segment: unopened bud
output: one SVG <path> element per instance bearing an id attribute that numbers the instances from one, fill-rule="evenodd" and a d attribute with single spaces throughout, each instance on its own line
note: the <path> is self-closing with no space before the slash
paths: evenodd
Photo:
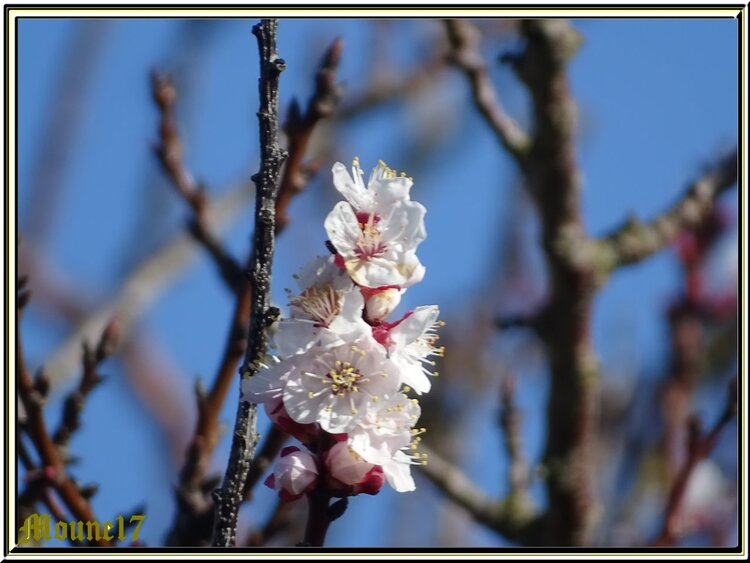
<path id="1" fill-rule="evenodd" d="M 379 491 L 385 481 L 381 467 L 363 460 L 349 445 L 346 441 L 339 441 L 322 455 L 327 471 L 327 479 L 326 483 L 329 488 L 342 496 L 347 495 L 356 495 L 362 493 L 374 495 Z"/>
<path id="2" fill-rule="evenodd" d="M 318 476 L 318 470 L 315 460 L 312 455 L 292 446 L 283 449 L 280 458 L 274 467 L 273 474 L 266 479 L 265 484 L 279 492 L 280 498 L 284 501 L 295 500 L 316 487 Z"/>
<path id="3" fill-rule="evenodd" d="M 399 305 L 401 298 L 401 293 L 399 289 L 390 288 L 378 292 L 373 295 L 367 300 L 366 307 L 367 318 L 372 322 L 381 322 Z"/>

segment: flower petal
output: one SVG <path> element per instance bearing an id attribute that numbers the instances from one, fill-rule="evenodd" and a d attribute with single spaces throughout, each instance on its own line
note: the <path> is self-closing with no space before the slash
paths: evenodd
<path id="1" fill-rule="evenodd" d="M 375 257 L 363 262 L 358 258 L 353 258 L 345 261 L 345 265 L 348 272 L 354 282 L 361 286 L 365 287 L 374 288 L 386 285 L 399 285 L 407 279 L 399 270 L 396 262 L 379 257 Z"/>
<path id="2" fill-rule="evenodd" d="M 419 202 L 403 201 L 396 206 L 387 220 L 381 221 L 382 225 L 381 230 L 383 240 L 387 242 L 388 246 L 397 248 L 403 252 L 415 249 L 426 237 L 426 232 L 424 221 L 426 210 Z"/>
<path id="3" fill-rule="evenodd" d="M 342 294 L 340 302 L 340 312 L 329 325 L 329 329 L 344 340 L 351 342 L 371 332 L 369 325 L 363 319 L 364 298 L 358 289 L 353 289 Z"/>
<path id="4" fill-rule="evenodd" d="M 372 196 L 365 188 L 360 174 L 358 166 L 353 168 L 353 177 L 342 163 L 337 162 L 332 166 L 333 182 L 335 187 L 343 197 L 353 205 L 358 210 L 369 209 L 372 205 Z"/>
<path id="5" fill-rule="evenodd" d="M 400 348 L 412 343 L 425 334 L 435 323 L 439 314 L 439 308 L 434 305 L 417 307 L 413 312 L 390 331 L 390 337 L 393 348 Z"/>
<path id="6" fill-rule="evenodd" d="M 241 388 L 243 399 L 249 402 L 256 403 L 262 403 L 280 397 L 287 380 L 289 373 L 295 368 L 292 364 L 280 363 L 267 368 L 260 369 L 254 376 L 247 378 L 243 378 L 241 382 Z"/>
<path id="7" fill-rule="evenodd" d="M 318 422 L 318 417 L 319 413 L 324 412 L 330 406 L 330 394 L 326 393 L 322 393 L 312 396 L 309 395 L 310 391 L 298 380 L 293 378 L 289 380 L 284 388 L 283 395 L 284 407 L 291 418 L 298 423 L 304 424 Z"/>
<path id="8" fill-rule="evenodd" d="M 326 218 L 324 224 L 326 231 L 331 242 L 339 253 L 347 257 L 354 256 L 355 247 L 361 233 L 360 227 L 354 211 L 349 203 L 343 201 L 337 203 Z"/>
<path id="9" fill-rule="evenodd" d="M 407 492 L 415 490 L 416 486 L 411 475 L 409 459 L 403 452 L 397 452 L 392 461 L 382 466 L 387 481 L 392 488 L 398 492 Z"/>
<path id="10" fill-rule="evenodd" d="M 315 322 L 302 319 L 283 319 L 274 325 L 274 331 L 272 337 L 272 342 L 275 349 L 280 357 L 286 358 L 303 353 L 310 349 L 320 337 L 321 327 L 317 326 Z"/>
<path id="11" fill-rule="evenodd" d="M 401 288 L 408 288 L 417 283 L 421 282 L 425 275 L 426 269 L 421 263 L 415 253 L 412 250 L 411 252 L 407 252 L 402 261 L 399 265 L 399 269 L 405 276 L 407 278 L 405 282 L 401 284 Z"/>

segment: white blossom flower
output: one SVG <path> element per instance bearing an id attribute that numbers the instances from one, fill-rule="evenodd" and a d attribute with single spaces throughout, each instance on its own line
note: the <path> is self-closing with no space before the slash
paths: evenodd
<path id="1" fill-rule="evenodd" d="M 315 488 L 318 477 L 318 470 L 315 459 L 310 453 L 301 451 L 293 446 L 283 448 L 280 459 L 275 464 L 273 472 L 265 481 L 266 485 L 278 491 L 282 500 L 289 501 L 296 499 Z"/>
<path id="2" fill-rule="evenodd" d="M 365 336 L 352 343 L 330 348 L 312 348 L 306 353 L 287 360 L 293 367 L 288 373 L 283 392 L 284 405 L 291 418 L 300 423 L 318 422 L 326 432 L 339 433 L 350 431 L 358 413 L 385 395 L 397 391 L 401 383 L 401 375 L 397 366 L 387 358 L 383 348 L 370 336 Z"/>
<path id="3" fill-rule="evenodd" d="M 282 358 L 299 354 L 314 346 L 327 347 L 344 344 L 370 332 L 369 327 L 362 317 L 364 299 L 347 274 L 335 265 L 333 256 L 316 258 L 299 272 L 296 278 L 301 290 L 297 296 L 290 296 L 290 308 L 291 318 L 279 320 L 274 326 L 272 340 L 276 353 Z"/>
<path id="4" fill-rule="evenodd" d="M 438 338 L 435 330 L 444 323 L 437 321 L 439 310 L 437 306 L 422 306 L 409 313 L 399 322 L 391 324 L 385 323 L 372 329 L 376 339 L 387 351 L 389 358 L 398 366 L 401 371 L 403 382 L 411 387 L 419 394 L 427 392 L 431 389 L 430 375 L 437 375 L 426 366 L 434 367 L 435 361 L 428 359 L 432 356 L 442 356 L 445 348 L 436 345 Z"/>
<path id="5" fill-rule="evenodd" d="M 363 183 L 361 170 L 356 161 L 352 178 L 339 162 L 333 168 L 335 186 L 349 201 L 338 203 L 325 220 L 325 227 L 331 243 L 341 257 L 344 266 L 354 282 L 361 286 L 372 288 L 391 285 L 407 287 L 421 280 L 424 274 L 424 269 L 414 251 L 426 236 L 424 224 L 425 208 L 420 204 L 409 200 L 410 179 L 397 176 L 382 163 L 374 169 L 366 188 Z"/>
<path id="6" fill-rule="evenodd" d="M 386 478 L 391 487 L 398 492 L 414 491 L 415 485 L 409 469 L 411 465 L 422 463 L 422 456 L 417 453 L 407 454 L 404 450 L 408 448 L 415 450 L 420 440 L 419 434 L 423 433 L 425 429 L 415 429 L 414 426 L 419 417 L 421 410 L 415 399 L 410 399 L 401 392 L 385 398 L 366 410 L 360 418 L 356 426 L 349 434 L 349 446 L 364 460 L 382 467 Z"/>
<path id="7" fill-rule="evenodd" d="M 415 490 L 410 465 L 424 463 L 425 455 L 416 452 L 423 429 L 414 428 L 421 411 L 418 402 L 406 395 L 410 387 L 420 394 L 430 390 L 431 356 L 442 356 L 444 348 L 436 346 L 437 306 L 419 307 L 392 324 L 386 320 L 399 304 L 405 289 L 422 280 L 425 270 L 415 251 L 426 235 L 424 223 L 425 207 L 410 200 L 411 178 L 399 176 L 380 160 L 366 183 L 356 158 L 350 174 L 340 162 L 332 168 L 335 187 L 347 200 L 337 203 L 324 221 L 332 256 L 315 258 L 295 276 L 300 292 L 289 295 L 289 317 L 273 323 L 270 332 L 272 354 L 264 359 L 253 377 L 243 379 L 241 387 L 244 400 L 263 404 L 272 422 L 307 445 L 312 454 L 293 448 L 285 448 L 266 484 L 277 490 L 283 500 L 296 499 L 320 485 L 334 495 L 376 494 L 386 480 L 398 492 Z"/>
<path id="8" fill-rule="evenodd" d="M 395 204 L 410 200 L 409 192 L 413 184 L 412 179 L 403 174 L 399 176 L 381 160 L 371 173 L 366 186 L 363 181 L 364 173 L 360 167 L 358 157 L 353 160 L 352 173 L 350 174 L 342 163 L 336 162 L 332 169 L 334 186 L 355 209 L 359 213 L 367 215 L 372 214 L 383 217 Z"/>

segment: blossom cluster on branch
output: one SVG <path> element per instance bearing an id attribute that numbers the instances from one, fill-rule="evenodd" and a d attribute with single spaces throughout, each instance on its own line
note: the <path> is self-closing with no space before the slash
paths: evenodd
<path id="1" fill-rule="evenodd" d="M 433 357 L 443 355 L 443 348 L 437 346 L 438 306 L 425 306 L 409 311 L 396 321 L 387 321 L 407 288 L 422 280 L 425 270 L 416 255 L 417 246 L 425 239 L 425 207 L 409 198 L 413 180 L 404 174 L 398 175 L 381 161 L 373 170 L 366 185 L 363 172 L 355 158 L 351 173 L 340 162 L 333 165 L 333 184 L 346 200 L 336 204 L 325 220 L 329 255 L 315 258 L 295 276 L 300 292 L 289 293 L 289 317 L 275 322 L 271 329 L 272 355 L 268 356 L 255 376 L 243 380 L 243 399 L 262 404 L 273 423 L 299 440 L 307 449 L 292 446 L 285 448 L 265 484 L 279 491 L 282 500 L 293 500 L 316 490 L 330 497 L 346 497 L 362 493 L 376 494 L 385 482 L 398 492 L 415 490 L 410 465 L 424 463 L 425 455 L 416 451 L 423 429 L 415 427 L 420 414 L 419 402 L 408 393 L 421 394 L 430 391 Z"/>

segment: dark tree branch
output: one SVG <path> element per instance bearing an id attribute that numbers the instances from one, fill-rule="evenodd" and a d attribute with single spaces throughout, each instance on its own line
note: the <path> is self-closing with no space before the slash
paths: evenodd
<path id="1" fill-rule="evenodd" d="M 479 50 L 481 36 L 478 30 L 467 20 L 446 20 L 445 24 L 451 48 L 449 58 L 466 76 L 471 86 L 474 104 L 491 128 L 506 151 L 513 156 L 522 169 L 525 165 L 527 153 L 530 147 L 530 142 L 528 136 L 511 117 L 507 115 L 501 104 L 488 72 L 487 65 Z"/>
<path id="2" fill-rule="evenodd" d="M 551 290 L 538 331 L 546 350 L 551 369 L 551 387 L 548 404 L 547 439 L 544 460 L 549 506 L 545 519 L 544 534 L 535 542 L 550 545 L 586 545 L 593 526 L 594 504 L 592 439 L 595 426 L 598 367 L 590 339 L 590 319 L 593 297 L 600 281 L 594 262 L 593 244 L 585 235 L 579 206 L 580 180 L 575 154 L 576 107 L 570 93 L 566 67 L 581 41 L 577 31 L 565 20 L 526 20 L 521 23 L 521 32 L 526 41 L 525 49 L 512 62 L 513 67 L 530 92 L 534 118 L 534 125 L 525 173 L 527 186 L 539 210 L 542 229 L 542 245 L 547 259 Z"/>
<path id="3" fill-rule="evenodd" d="M 609 270 L 622 266 L 639 262 L 660 250 L 673 241 L 680 232 L 699 227 L 713 208 L 715 199 L 737 182 L 737 154 L 735 149 L 721 158 L 712 169 L 691 184 L 679 200 L 670 208 L 651 221 L 644 223 L 634 217 L 622 226 L 600 240 L 602 248 L 604 266 Z"/>
<path id="4" fill-rule="evenodd" d="M 160 144 L 154 149 L 164 170 L 176 191 L 191 208 L 193 215 L 189 225 L 189 229 L 194 238 L 204 246 L 214 260 L 222 277 L 233 292 L 239 291 L 244 277 L 240 265 L 223 246 L 217 236 L 212 230 L 207 217 L 207 199 L 205 189 L 194 181 L 193 177 L 185 168 L 182 159 L 182 147 L 174 116 L 174 109 L 177 93 L 173 83 L 167 76 L 154 72 L 152 76 L 152 95 L 161 113 L 160 129 Z"/>
<path id="5" fill-rule="evenodd" d="M 659 535 L 652 545 L 657 546 L 673 546 L 679 539 L 680 534 L 679 525 L 682 505 L 687 486 L 695 468 L 702 460 L 706 459 L 714 448 L 724 427 L 735 417 L 737 409 L 737 380 L 735 377 L 730 383 L 725 407 L 722 414 L 708 434 L 702 434 L 699 420 L 694 417 L 689 421 L 687 448 L 688 454 L 684 464 L 677 476 L 668 497 L 663 526 Z"/>
<path id="6" fill-rule="evenodd" d="M 275 226 L 275 204 L 279 183 L 281 167 L 287 155 L 278 145 L 278 95 L 279 77 L 285 66 L 283 59 L 279 58 L 276 49 L 276 32 L 278 21 L 274 19 L 264 19 L 252 29 L 257 38 L 260 55 L 260 110 L 258 114 L 260 126 L 261 166 L 259 173 L 253 177 L 256 187 L 255 230 L 254 240 L 255 262 L 251 279 L 252 297 L 249 334 L 242 372 L 242 378 L 252 377 L 257 371 L 266 353 L 268 336 L 267 328 L 275 319 L 278 311 L 269 306 L 272 261 L 274 248 Z M 214 492 L 216 504 L 216 515 L 212 545 L 218 547 L 232 547 L 235 543 L 237 515 L 243 498 L 244 486 L 258 439 L 256 428 L 256 406 L 240 399 L 233 435 L 230 457 L 222 487 Z"/>
<path id="7" fill-rule="evenodd" d="M 232 316 L 226 345 L 210 390 L 206 392 L 199 384 L 196 388 L 198 419 L 194 435 L 189 445 L 176 492 L 178 507 L 174 523 L 167 537 L 168 545 L 202 545 L 210 541 L 213 523 L 213 501 L 206 494 L 208 484 L 206 477 L 213 451 L 219 439 L 218 419 L 238 365 L 247 347 L 247 321 L 251 313 L 251 283 L 243 278 Z M 290 114 L 287 123 L 287 134 L 289 138 L 289 159 L 283 173 L 275 205 L 276 235 L 280 234 L 288 224 L 287 209 L 293 198 L 304 189 L 304 181 L 310 179 L 302 173 L 303 157 L 315 125 L 323 118 L 330 116 L 338 99 L 339 89 L 335 82 L 335 72 L 340 56 L 341 43 L 336 40 L 327 51 L 316 74 L 316 87 L 304 116 Z M 273 427 L 261 446 L 260 452 L 253 460 L 245 486 L 243 497 L 248 498 L 257 481 L 276 455 L 286 439 L 284 434 Z M 255 262 L 255 252 L 251 250 L 245 269 L 251 269 Z"/>
<path id="8" fill-rule="evenodd" d="M 585 545 L 591 528 L 594 504 L 591 445 L 593 433 L 598 369 L 589 334 L 589 321 L 593 298 L 599 279 L 594 263 L 594 243 L 585 235 L 579 206 L 580 180 L 575 154 L 576 109 L 569 90 L 566 67 L 580 43 L 580 35 L 565 20 L 524 20 L 519 26 L 526 43 L 524 49 L 510 61 L 517 75 L 527 87 L 531 97 L 534 121 L 530 140 L 522 136 L 502 112 L 482 61 L 476 50 L 478 32 L 466 22 L 447 22 L 447 29 L 453 48 L 464 55 L 456 58 L 471 82 L 476 104 L 505 147 L 515 156 L 540 216 L 542 246 L 546 256 L 550 279 L 550 292 L 547 303 L 534 322 L 534 326 L 544 345 L 551 368 L 551 389 L 549 394 L 547 443 L 544 458 L 549 508 L 542 521 L 543 533 L 533 538 L 534 545 Z"/>
<path id="9" fill-rule="evenodd" d="M 38 455 L 44 474 L 75 519 L 86 522 L 97 520 L 90 504 L 82 489 L 67 474 L 64 461 L 61 457 L 57 446 L 47 429 L 43 411 L 44 400 L 25 362 L 20 332 L 16 334 L 17 346 L 16 352 L 17 364 L 18 394 L 25 412 L 22 428 L 29 437 Z M 21 278 L 18 283 L 19 291 L 17 309 L 17 316 L 20 323 L 23 306 L 28 302 L 29 297 L 24 287 L 26 282 Z M 100 546 L 110 545 L 105 539 L 93 539 L 92 544 Z M 51 500 L 48 506 L 54 508 Z M 45 493 L 42 500 L 47 498 Z"/>
<path id="10" fill-rule="evenodd" d="M 512 496 L 502 500 L 492 500 L 482 491 L 476 488 L 473 482 L 456 467 L 422 444 L 419 446 L 427 455 L 427 463 L 419 467 L 423 474 L 449 499 L 466 510 L 475 520 L 513 541 L 524 542 L 531 540 L 538 531 L 538 519 L 529 504 L 515 502 Z"/>

